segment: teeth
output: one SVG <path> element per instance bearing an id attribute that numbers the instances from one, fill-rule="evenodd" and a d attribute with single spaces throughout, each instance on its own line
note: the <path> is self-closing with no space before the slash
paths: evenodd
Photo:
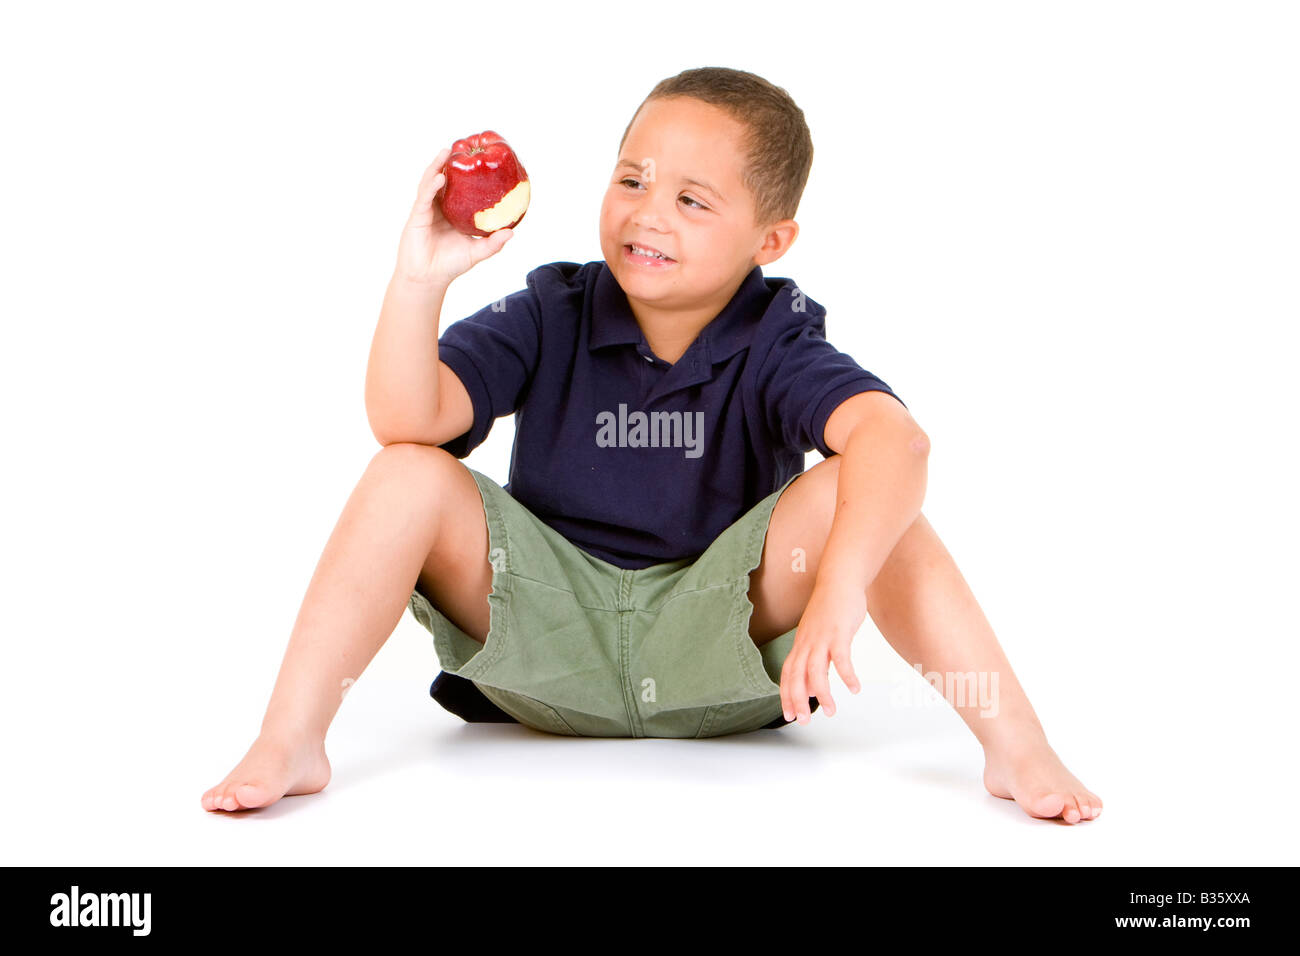
<path id="1" fill-rule="evenodd" d="M 667 259 L 667 257 L 661 254 L 653 252 L 633 244 L 631 248 L 635 255 L 636 254 L 643 255 L 661 259 Z"/>

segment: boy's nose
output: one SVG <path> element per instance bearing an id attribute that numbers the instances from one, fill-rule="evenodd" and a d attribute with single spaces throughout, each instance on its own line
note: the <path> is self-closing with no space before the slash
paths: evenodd
<path id="1" fill-rule="evenodd" d="M 650 188 L 640 200 L 634 211 L 632 218 L 633 225 L 640 227 L 662 227 L 666 221 L 668 211 L 664 207 L 665 202 L 672 203 L 671 195 L 666 190 L 657 190 Z"/>
<path id="2" fill-rule="evenodd" d="M 643 230 L 649 232 L 663 232 L 665 228 L 665 217 L 652 208 L 643 206 L 636 210 L 631 219 L 632 225 L 638 230 Z"/>

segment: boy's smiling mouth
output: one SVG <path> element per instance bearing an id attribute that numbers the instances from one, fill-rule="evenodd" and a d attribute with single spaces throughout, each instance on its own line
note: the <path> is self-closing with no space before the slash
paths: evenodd
<path id="1" fill-rule="evenodd" d="M 649 246 L 644 246 L 638 243 L 625 243 L 623 247 L 625 260 L 633 264 L 653 268 L 664 268 L 677 262 L 660 251 Z"/>

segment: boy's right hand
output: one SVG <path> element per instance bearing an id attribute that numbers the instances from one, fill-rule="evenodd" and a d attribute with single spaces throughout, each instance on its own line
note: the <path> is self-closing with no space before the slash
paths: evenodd
<path id="1" fill-rule="evenodd" d="M 446 184 L 441 170 L 451 152 L 450 148 L 444 148 L 425 171 L 419 185 L 416 200 L 403 232 L 399 247 L 395 276 L 409 282 L 424 285 L 445 285 L 483 260 L 497 253 L 514 234 L 509 228 L 499 230 L 486 237 L 475 237 L 462 234 L 447 222 L 435 197 Z"/>

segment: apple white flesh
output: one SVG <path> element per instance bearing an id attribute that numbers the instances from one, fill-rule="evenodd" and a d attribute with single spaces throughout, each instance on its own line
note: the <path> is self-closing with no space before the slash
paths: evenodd
<path id="1" fill-rule="evenodd" d="M 517 221 L 528 207 L 530 198 L 530 183 L 525 179 L 519 183 L 504 196 L 493 206 L 475 213 L 474 218 L 474 226 L 485 232 L 493 232 L 506 227 Z"/>

